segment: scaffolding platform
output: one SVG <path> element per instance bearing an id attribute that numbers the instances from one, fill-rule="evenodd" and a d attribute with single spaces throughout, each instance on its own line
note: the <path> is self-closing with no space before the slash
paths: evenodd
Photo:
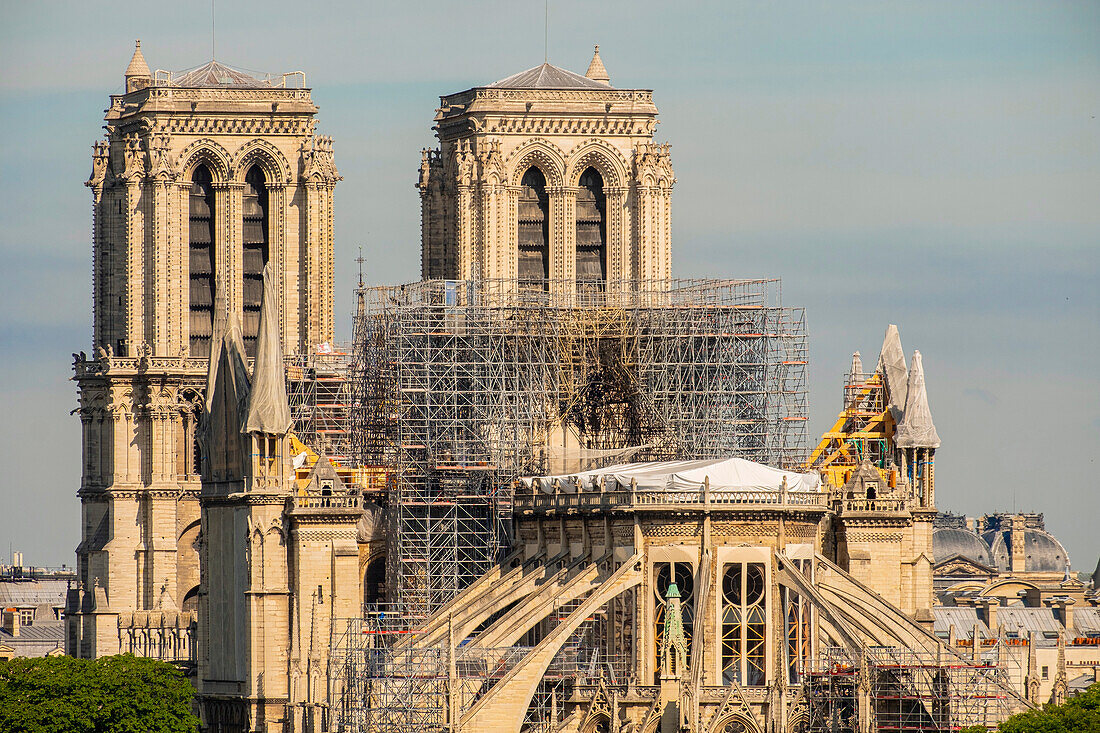
<path id="1" fill-rule="evenodd" d="M 351 378 L 349 451 L 354 463 L 389 467 L 387 584 L 405 613 L 426 617 L 491 567 L 509 543 L 512 483 L 518 476 L 573 472 L 627 460 L 738 457 L 791 469 L 805 460 L 806 385 L 806 340 L 804 311 L 782 306 L 778 280 L 613 281 L 597 289 L 551 280 L 536 288 L 506 280 L 473 281 L 433 281 L 360 290 Z M 434 501 L 444 492 L 451 499 L 445 506 Z"/>

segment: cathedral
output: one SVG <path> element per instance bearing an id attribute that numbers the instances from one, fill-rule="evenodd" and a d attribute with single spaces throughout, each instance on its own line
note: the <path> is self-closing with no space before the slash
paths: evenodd
<path id="1" fill-rule="evenodd" d="M 332 372 L 337 398 L 311 402 L 312 412 L 331 410 L 348 429 L 307 429 L 296 411 L 295 390 L 333 351 L 333 219 L 336 170 L 332 139 L 317 133 L 317 109 L 301 73 L 259 78 L 214 61 L 186 72 L 151 71 L 138 43 L 92 156 L 92 346 L 73 360 L 83 438 L 78 580 L 66 600 L 66 653 L 86 659 L 127 652 L 177 663 L 193 680 L 204 730 L 215 732 L 427 731 L 789 733 L 817 730 L 948 729 L 1001 718 L 1032 703 L 1016 688 L 1036 682 L 1036 671 L 1012 676 L 1000 666 L 1001 646 L 940 635 L 934 590 L 935 453 L 938 448 L 919 351 L 907 363 L 896 327 L 889 328 L 873 370 L 854 359 L 838 424 L 808 457 L 798 451 L 805 425 L 805 337 L 800 310 L 779 305 L 763 281 L 677 281 L 672 277 L 670 216 L 674 178 L 668 145 L 653 140 L 658 115 L 651 90 L 614 87 L 597 47 L 584 76 L 547 64 L 441 98 L 433 123 L 440 147 L 420 153 L 421 282 L 360 292 L 352 364 Z"/>

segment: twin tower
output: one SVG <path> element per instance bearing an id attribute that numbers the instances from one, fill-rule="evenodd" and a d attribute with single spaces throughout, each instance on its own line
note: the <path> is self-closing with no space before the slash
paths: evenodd
<path id="1" fill-rule="evenodd" d="M 105 118 L 106 138 L 94 145 L 90 180 L 93 204 L 92 351 L 74 357 L 82 430 L 81 541 L 77 549 L 79 582 L 68 598 L 67 652 L 81 658 L 126 652 L 196 665 L 205 714 L 223 722 L 225 731 L 261 714 L 278 729 L 308 727 L 308 705 L 323 704 L 316 681 L 292 682 L 304 670 L 325 669 L 328 637 L 318 630 L 322 615 L 358 613 L 365 578 L 335 558 L 355 527 L 327 528 L 315 517 L 306 531 L 281 515 L 269 522 L 274 545 L 263 544 L 265 573 L 281 580 L 262 594 L 286 596 L 261 633 L 241 609 L 221 609 L 245 623 L 238 636 L 253 639 L 252 649 L 281 649 L 219 668 L 210 661 L 210 626 L 228 622 L 208 617 L 212 592 L 231 603 L 233 596 L 213 587 L 235 572 L 251 584 L 252 547 L 226 545 L 227 556 L 211 555 L 211 506 L 224 501 L 203 478 L 200 417 L 208 406 L 207 373 L 226 323 L 238 323 L 243 359 L 256 357 L 263 306 L 268 340 L 276 336 L 286 354 L 309 354 L 334 339 L 334 187 L 339 180 L 331 138 L 316 135 L 316 107 L 301 72 L 260 79 L 214 61 L 186 73 L 152 72 L 138 44 L 125 74 L 125 92 L 112 97 Z M 548 64 L 443 98 L 435 119 L 440 148 L 422 155 L 418 186 L 422 213 L 422 276 L 427 279 L 497 279 L 525 290 L 619 287 L 630 280 L 667 281 L 670 276 L 670 195 L 674 180 L 667 146 L 652 142 L 658 114 L 650 90 L 613 88 L 597 51 L 584 77 Z M 333 558 L 295 556 L 295 541 L 307 539 Z M 324 643 L 302 643 L 306 625 Z"/>

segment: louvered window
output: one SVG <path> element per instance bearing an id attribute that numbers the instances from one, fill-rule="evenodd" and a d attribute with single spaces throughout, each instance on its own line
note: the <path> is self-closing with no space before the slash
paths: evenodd
<path id="1" fill-rule="evenodd" d="M 189 312 L 190 354 L 195 357 L 209 357 L 211 352 L 215 282 L 214 250 L 215 212 L 214 194 L 210 172 L 205 165 L 199 165 L 193 173 L 189 201 Z"/>
<path id="2" fill-rule="evenodd" d="M 579 284 L 587 284 L 597 286 L 602 289 L 607 274 L 606 263 L 606 201 L 603 189 L 603 180 L 598 171 L 590 167 L 582 173 L 579 182 L 580 188 L 577 195 L 576 206 L 576 277 Z"/>
<path id="3" fill-rule="evenodd" d="M 532 167 L 526 171 L 521 181 L 521 189 L 518 206 L 518 274 L 521 288 L 542 290 L 548 288 L 549 268 L 549 202 L 547 193 L 545 176 L 538 168 Z"/>
<path id="4" fill-rule="evenodd" d="M 268 195 L 264 173 L 258 166 L 253 166 L 246 175 L 243 199 L 243 339 L 247 355 L 254 356 L 256 340 L 258 334 L 262 293 L 262 274 L 269 257 L 268 222 Z"/>

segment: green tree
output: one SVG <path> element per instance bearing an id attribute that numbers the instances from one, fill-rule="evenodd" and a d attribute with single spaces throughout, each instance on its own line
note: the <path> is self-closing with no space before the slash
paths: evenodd
<path id="1" fill-rule="evenodd" d="M 1091 686 L 1077 695 L 1069 698 L 1061 705 L 1047 704 L 1040 710 L 1033 710 L 1015 715 L 1000 725 L 998 729 L 1002 733 L 1092 733 L 1100 730 L 1100 683 Z"/>
<path id="2" fill-rule="evenodd" d="M 123 655 L 93 660 L 83 660 L 66 657 L 0 660 L 0 731 L 7 733 L 192 733 L 198 729 L 199 720 L 192 714 L 193 688 L 179 670 L 168 664 L 131 655 Z"/>

